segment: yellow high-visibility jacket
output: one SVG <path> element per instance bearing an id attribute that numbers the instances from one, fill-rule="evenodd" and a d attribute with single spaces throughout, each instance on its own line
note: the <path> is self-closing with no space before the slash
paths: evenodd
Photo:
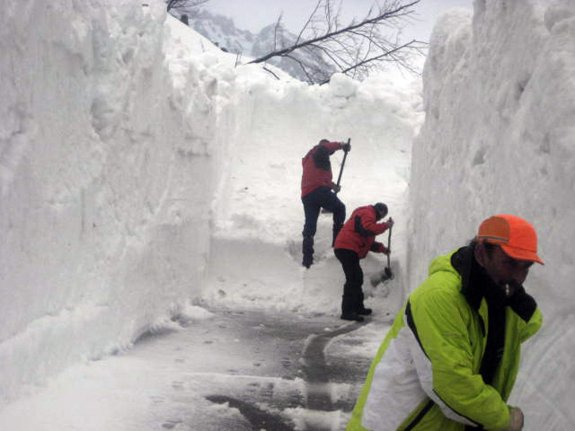
<path id="1" fill-rule="evenodd" d="M 542 314 L 532 299 L 533 306 L 527 316 L 522 317 L 510 306 L 504 307 L 506 320 L 504 350 L 491 385 L 485 384 L 479 372 L 487 340 L 488 316 L 487 303 L 481 295 L 471 302 L 468 292 L 462 291 L 462 286 L 468 286 L 461 274 L 453 267 L 451 257 L 456 252 L 436 258 L 430 265 L 429 276 L 424 283 L 411 293 L 406 303 L 396 318 L 373 361 L 346 431 L 391 431 L 402 430 L 425 431 L 463 431 L 466 425 L 482 426 L 487 430 L 502 430 L 509 424 L 509 408 L 506 403 L 514 384 L 519 367 L 521 343 L 538 331 L 542 323 Z M 467 249 L 467 260 L 472 259 L 472 253 Z"/>

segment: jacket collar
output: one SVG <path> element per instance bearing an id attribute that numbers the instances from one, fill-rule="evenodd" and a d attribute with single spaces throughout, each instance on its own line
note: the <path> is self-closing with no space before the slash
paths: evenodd
<path id="1" fill-rule="evenodd" d="M 484 269 L 477 262 L 474 255 L 474 245 L 470 245 L 459 248 L 451 257 L 451 264 L 458 272 L 462 278 L 462 285 L 461 292 L 464 296 L 472 308 L 479 310 L 482 299 L 485 299 L 489 305 L 498 308 L 506 305 L 507 300 L 504 293 L 491 279 Z"/>
<path id="2" fill-rule="evenodd" d="M 476 262 L 474 255 L 474 246 L 470 245 L 459 248 L 452 256 L 451 263 L 454 268 L 455 268 L 462 278 L 462 285 L 461 292 L 464 296 L 472 308 L 478 311 L 483 297 L 484 297 L 484 288 L 477 278 L 484 278 L 487 274 L 480 274 L 485 272 Z"/>

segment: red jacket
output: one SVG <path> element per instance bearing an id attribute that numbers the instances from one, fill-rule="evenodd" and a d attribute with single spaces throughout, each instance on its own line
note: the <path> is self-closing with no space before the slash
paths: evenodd
<path id="1" fill-rule="evenodd" d="M 376 209 L 371 205 L 356 208 L 351 216 L 346 222 L 339 233 L 334 244 L 334 249 L 346 249 L 354 251 L 358 254 L 359 258 L 363 258 L 367 255 L 368 251 L 383 252 L 387 249 L 380 243 L 375 241 L 375 236 L 385 232 L 389 227 L 386 222 L 377 223 L 376 214 Z"/>
<path id="2" fill-rule="evenodd" d="M 331 188 L 332 184 L 332 174 L 329 156 L 337 150 L 341 149 L 344 144 L 337 142 L 330 142 L 324 141 L 311 149 L 302 160 L 303 171 L 301 185 L 301 197 L 305 196 L 319 187 L 326 186 Z"/>

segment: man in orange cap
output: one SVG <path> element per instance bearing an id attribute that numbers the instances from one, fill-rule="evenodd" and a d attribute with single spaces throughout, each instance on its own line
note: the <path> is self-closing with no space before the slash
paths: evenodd
<path id="1" fill-rule="evenodd" d="M 405 305 L 396 318 L 373 362 L 347 428 L 351 431 L 408 429 L 413 430 L 461 431 L 475 429 L 518 431 L 523 429 L 523 414 L 520 408 L 507 405 L 519 368 L 521 343 L 538 331 L 542 323 L 542 316 L 533 297 L 526 293 L 523 284 L 533 263 L 544 263 L 537 253 L 537 236 L 534 227 L 521 217 L 500 213 L 483 221 L 475 238 L 467 245 L 449 254 L 438 257 L 431 263 L 428 278 L 409 295 Z"/>

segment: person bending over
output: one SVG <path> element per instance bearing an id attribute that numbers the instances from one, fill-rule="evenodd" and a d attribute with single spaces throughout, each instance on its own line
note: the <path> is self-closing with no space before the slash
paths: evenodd
<path id="1" fill-rule="evenodd" d="M 365 320 L 362 316 L 371 314 L 372 310 L 364 306 L 364 296 L 362 288 L 363 282 L 363 272 L 359 261 L 366 256 L 369 251 L 387 254 L 391 253 L 383 244 L 375 241 L 375 236 L 384 232 L 394 224 L 393 219 L 389 218 L 387 222 L 379 222 L 388 214 L 388 208 L 383 202 L 357 208 L 346 222 L 336 238 L 334 246 L 334 253 L 341 264 L 346 278 L 342 300 L 341 311 L 342 309 L 341 319 L 359 321 Z"/>

